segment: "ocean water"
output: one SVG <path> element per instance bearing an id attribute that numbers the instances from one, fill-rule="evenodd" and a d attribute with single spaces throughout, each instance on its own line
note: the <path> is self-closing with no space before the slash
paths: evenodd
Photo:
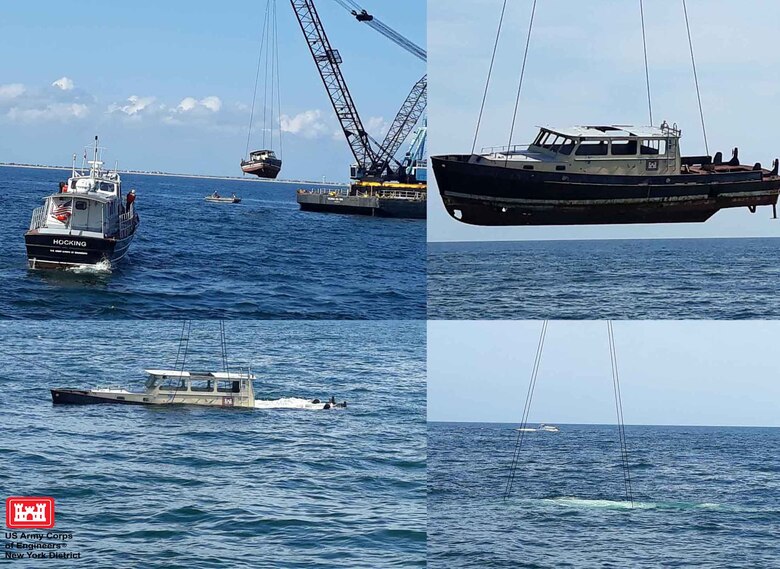
<path id="1" fill-rule="evenodd" d="M 761 319 L 780 318 L 780 299 L 776 285 L 780 277 L 780 239 L 775 238 L 733 239 L 596 240 L 451 243 L 430 243 L 428 247 L 428 318 L 435 319 Z"/>
<path id="2" fill-rule="evenodd" d="M 634 504 L 626 501 L 616 426 L 560 425 L 560 433 L 526 433 L 513 490 L 507 501 L 503 496 L 516 435 L 514 424 L 428 423 L 428 567 L 620 568 L 631 567 L 777 567 L 780 556 L 780 428 L 674 427 L 626 426 Z"/>
<path id="3" fill-rule="evenodd" d="M 69 317 L 114 318 L 185 318 L 412 319 L 425 317 L 425 222 L 301 212 L 294 196 L 299 185 L 257 181 L 221 180 L 127 174 L 122 177 L 125 191 L 135 187 L 141 225 L 127 256 L 108 274 L 31 271 L 27 269 L 23 233 L 28 229 L 32 210 L 68 176 L 66 171 L 13 168 L 0 168 L 0 278 L 4 289 L 0 301 L 0 317 L 55 318 Z M 202 199 L 215 190 L 226 196 L 233 192 L 243 199 L 241 204 L 211 204 Z"/>
<path id="4" fill-rule="evenodd" d="M 142 388 L 143 369 L 174 365 L 181 323 L 154 321 L 8 321 L 0 323 L 0 419 L 3 435 L 0 439 L 0 493 L 4 496 L 53 496 L 56 500 L 56 531 L 73 533 L 66 550 L 81 553 L 82 559 L 69 562 L 46 560 L 34 566 L 203 568 L 310 567 L 420 567 L 425 565 L 426 523 L 425 325 L 421 322 L 277 321 L 227 322 L 228 355 L 232 365 L 254 364 L 256 397 L 264 399 L 334 397 L 348 402 L 348 408 L 339 410 L 183 408 L 159 408 L 121 405 L 53 406 L 48 389 L 113 384 Z M 190 368 L 220 370 L 219 325 L 216 321 L 193 322 L 187 362 Z"/>

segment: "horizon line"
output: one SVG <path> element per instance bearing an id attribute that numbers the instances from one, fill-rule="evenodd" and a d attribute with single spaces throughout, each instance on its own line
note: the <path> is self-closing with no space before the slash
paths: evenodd
<path id="1" fill-rule="evenodd" d="M 635 423 L 625 423 L 625 426 L 644 427 L 684 427 L 705 428 L 709 427 L 726 428 L 765 428 L 780 429 L 780 425 L 718 425 L 710 424 L 706 425 L 696 424 L 673 424 L 665 423 L 661 424 Z M 474 421 L 452 420 L 434 420 L 426 419 L 426 423 L 482 424 L 505 425 L 521 425 L 521 421 Z M 577 426 L 604 426 L 617 427 L 617 423 L 571 423 L 550 421 L 543 423 L 547 424 Z M 530 421 L 525 424 L 530 425 L 538 424 L 541 422 L 535 421 Z"/>

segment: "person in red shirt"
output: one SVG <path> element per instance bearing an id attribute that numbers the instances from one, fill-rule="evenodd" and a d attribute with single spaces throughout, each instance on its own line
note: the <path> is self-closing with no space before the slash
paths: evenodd
<path id="1" fill-rule="evenodd" d="M 135 199 L 135 191 L 136 190 L 132 189 L 127 196 L 126 201 L 126 211 L 130 211 L 130 210 Z"/>

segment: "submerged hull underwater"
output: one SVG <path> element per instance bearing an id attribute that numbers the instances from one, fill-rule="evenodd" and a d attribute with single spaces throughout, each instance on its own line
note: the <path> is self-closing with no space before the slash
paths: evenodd
<path id="1" fill-rule="evenodd" d="M 475 163 L 470 155 L 443 155 L 430 157 L 445 208 L 452 217 L 467 224 L 490 226 L 524 225 L 615 224 L 684 222 L 704 222 L 722 208 L 748 207 L 753 211 L 757 206 L 776 205 L 780 191 L 780 176 L 767 170 L 753 170 L 747 167 L 713 166 L 712 171 L 666 176 L 633 176 L 531 171 L 497 165 Z"/>
<path id="2" fill-rule="evenodd" d="M 131 392 L 122 390 L 110 391 L 97 391 L 67 388 L 50 389 L 53 405 L 82 405 L 105 404 L 160 406 L 197 406 L 241 408 L 256 408 L 256 400 L 243 398 L 237 393 L 208 393 L 192 394 L 184 391 L 180 392 L 173 391 L 168 395 L 162 398 L 145 393 Z M 347 407 L 347 401 L 339 403 L 334 400 L 328 401 L 312 400 L 310 404 L 318 409 L 328 410 Z"/>

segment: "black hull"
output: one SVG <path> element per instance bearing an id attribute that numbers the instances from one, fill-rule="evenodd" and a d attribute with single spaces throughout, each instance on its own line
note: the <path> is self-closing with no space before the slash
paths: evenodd
<path id="1" fill-rule="evenodd" d="M 143 405 L 144 403 L 122 400 L 111 399 L 90 395 L 88 391 L 73 389 L 50 389 L 53 404 L 66 404 L 77 405 L 100 404 L 114 404 L 137 405 Z"/>
<path id="2" fill-rule="evenodd" d="M 398 203 L 391 200 L 380 200 L 378 207 L 352 206 L 341 203 L 332 203 L 334 204 L 323 203 L 299 202 L 301 210 L 306 211 L 343 214 L 373 216 L 378 217 L 412 219 L 426 219 L 426 202 L 414 202 Z"/>
<path id="3" fill-rule="evenodd" d="M 704 222 L 722 208 L 776 205 L 780 191 L 780 177 L 764 171 L 722 172 L 706 174 L 686 174 L 667 177 L 621 176 L 533 172 L 503 167 L 469 163 L 469 155 L 448 155 L 431 158 L 440 193 L 449 215 L 464 223 L 489 226 L 514 225 L 558 225 Z"/>
<path id="4" fill-rule="evenodd" d="M 275 179 L 278 175 L 281 169 L 281 163 L 278 165 L 265 163 L 265 164 L 242 164 L 242 171 L 245 173 L 257 176 L 261 178 L 270 179 Z"/>
<path id="5" fill-rule="evenodd" d="M 134 236 L 134 232 L 123 239 L 83 237 L 42 233 L 32 230 L 25 233 L 25 240 L 29 269 L 64 269 L 75 266 L 84 265 L 91 265 L 106 261 L 113 264 L 125 256 Z"/>

